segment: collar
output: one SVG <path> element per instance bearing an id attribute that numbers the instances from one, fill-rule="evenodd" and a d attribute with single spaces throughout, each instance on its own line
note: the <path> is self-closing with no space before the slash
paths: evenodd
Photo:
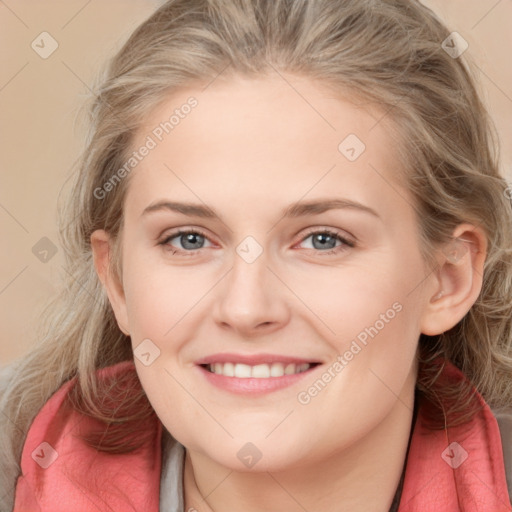
<path id="1" fill-rule="evenodd" d="M 99 451 L 91 447 L 78 437 L 96 433 L 101 429 L 108 435 L 105 425 L 75 410 L 66 398 L 76 378 L 72 378 L 62 386 L 43 406 L 29 428 L 21 456 L 21 476 L 17 479 L 13 512 L 63 512 L 71 510 L 76 512 L 95 511 L 133 511 L 158 512 L 159 502 L 159 479 L 161 471 L 161 446 L 162 424 L 155 416 L 139 426 L 146 442 L 133 453 L 115 454 Z M 124 361 L 97 371 L 99 379 L 114 379 L 119 375 L 131 372 L 136 377 L 134 362 Z"/>
<path id="2" fill-rule="evenodd" d="M 467 383 L 471 388 L 469 407 L 475 412 L 471 420 L 455 425 L 457 418 L 451 414 L 447 400 L 437 407 L 423 396 L 419 396 L 418 415 L 414 427 L 408 453 L 402 492 L 398 512 L 491 512 L 511 512 L 511 507 L 506 478 L 501 438 L 498 423 L 488 405 L 459 369 L 446 360 L 439 359 L 433 362 L 441 368 L 441 374 L 435 386 Z M 444 428 L 431 428 L 431 418 L 444 416 L 444 420 L 448 426 Z"/>

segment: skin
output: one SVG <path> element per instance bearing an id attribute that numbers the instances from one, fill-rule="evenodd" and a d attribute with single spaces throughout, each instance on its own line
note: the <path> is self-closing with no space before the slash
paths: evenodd
<path id="1" fill-rule="evenodd" d="M 112 241 L 104 230 L 95 231 L 91 238 L 96 269 L 107 292 L 121 330 L 130 335 L 134 349 L 147 338 L 160 349 L 160 355 L 148 367 L 135 358 L 138 375 L 152 405 L 168 431 L 186 447 L 185 480 L 185 508 L 201 511 L 388 511 L 403 468 L 411 425 L 417 367 L 416 350 L 420 333 L 436 335 L 454 326 L 467 312 L 479 294 L 486 249 L 486 237 L 479 227 L 461 223 L 452 234 L 462 238 L 462 258 L 452 264 L 441 249 L 437 254 L 438 267 L 431 273 L 419 252 L 419 229 L 409 192 L 397 177 L 396 145 L 378 109 L 364 109 L 323 89 L 317 82 L 287 75 L 287 81 L 276 75 L 262 79 L 218 78 L 205 89 L 191 87 L 172 95 L 150 115 L 139 131 L 133 148 L 139 147 L 155 127 L 193 94 L 199 105 L 136 166 L 131 175 L 124 210 L 121 251 L 123 274 L 120 280 L 112 273 Z M 244 354 L 274 353 L 300 357 L 323 363 L 295 385 L 261 396 L 237 395 L 210 385 L 194 364 L 199 358 L 221 352 Z M 311 386 L 363 330 L 372 325 L 396 302 L 403 308 L 308 404 L 299 403 L 297 395 Z M 353 208 L 338 209 L 296 218 L 283 218 L 282 210 L 297 201 L 343 197 L 373 209 L 378 216 Z M 144 209 L 164 199 L 205 204 L 219 213 L 222 220 L 192 217 L 164 209 L 143 215 Z M 340 251 L 331 255 L 309 235 L 311 228 L 321 232 L 326 228 L 355 243 L 353 248 L 335 239 Z M 364 142 L 366 150 L 352 163 L 337 149 L 340 142 L 351 132 Z M 249 264 L 235 250 L 248 235 L 253 237 L 264 252 Z M 248 441 L 255 445 L 263 457 L 250 469 L 236 455 Z M 189 250 L 184 237 L 168 238 L 176 228 L 200 229 L 208 238 L 198 237 Z"/>

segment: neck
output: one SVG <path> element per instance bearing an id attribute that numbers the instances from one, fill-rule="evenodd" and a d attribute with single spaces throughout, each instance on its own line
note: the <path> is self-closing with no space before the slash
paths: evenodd
<path id="1" fill-rule="evenodd" d="M 411 374 L 399 398 L 387 416 L 370 432 L 348 448 L 332 454 L 327 458 L 313 464 L 297 464 L 285 471 L 267 472 L 237 472 L 218 464 L 201 453 L 187 450 L 184 473 L 184 488 L 185 510 L 204 512 L 227 512 L 233 510 L 279 512 L 303 512 L 307 510 L 322 510 L 326 512 L 361 512 L 369 510 L 376 512 L 388 512 L 393 501 L 403 470 L 413 418 L 415 375 Z"/>

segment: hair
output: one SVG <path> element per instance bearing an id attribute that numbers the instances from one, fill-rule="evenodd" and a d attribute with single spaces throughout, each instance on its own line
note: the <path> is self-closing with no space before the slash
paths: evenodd
<path id="1" fill-rule="evenodd" d="M 122 272 L 118 249 L 123 226 L 123 203 L 130 180 L 128 175 L 101 199 L 94 194 L 124 165 L 133 149 L 134 135 L 151 112 L 175 91 L 212 80 L 219 76 L 261 77 L 280 71 L 312 79 L 344 94 L 379 106 L 387 121 L 397 129 L 397 153 L 406 171 L 403 177 L 414 199 L 420 234 L 419 244 L 426 262 L 434 267 L 433 251 L 449 241 L 457 224 L 468 222 L 484 229 L 488 243 L 481 293 L 472 308 L 455 327 L 437 336 L 420 335 L 417 390 L 427 397 L 449 396 L 462 407 L 468 406 L 460 387 L 434 386 L 441 372 L 435 361 L 448 360 L 461 370 L 491 406 L 511 404 L 512 272 L 512 209 L 504 177 L 500 175 L 498 136 L 478 92 L 476 75 L 466 55 L 454 59 L 441 47 L 450 32 L 431 10 L 414 0 L 168 0 L 137 28 L 103 70 L 88 108 L 90 129 L 67 202 L 60 213 L 61 243 L 65 256 L 65 282 L 61 293 L 47 309 L 41 335 L 31 353 L 17 362 L 16 373 L 4 395 L 4 413 L 1 418 L 0 488 L 12 488 L 20 471 L 19 462 L 26 432 L 39 409 L 66 380 L 77 378 L 71 398 L 81 411 L 106 423 L 121 425 L 129 432 L 129 425 L 154 413 L 137 378 L 133 380 L 136 410 L 123 408 L 116 418 L 98 397 L 106 390 L 95 374 L 98 369 L 133 358 L 130 339 L 120 331 L 106 295 L 93 266 L 90 237 L 95 229 L 105 229 L 115 242 L 114 276 Z M 97 449 L 123 453 L 137 448 L 136 436 L 105 438 Z"/>

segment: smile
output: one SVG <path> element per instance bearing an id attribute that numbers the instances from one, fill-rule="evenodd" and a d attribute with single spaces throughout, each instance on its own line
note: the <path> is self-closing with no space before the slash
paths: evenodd
<path id="1" fill-rule="evenodd" d="M 230 354 L 224 353 L 208 356 L 195 362 L 197 368 L 209 384 L 228 392 L 238 394 L 263 394 L 279 390 L 293 385 L 312 373 L 318 367 L 323 364 L 318 361 L 308 361 L 303 358 L 274 354 Z"/>
<path id="2" fill-rule="evenodd" d="M 251 365 L 240 363 L 225 362 L 227 363 L 219 363 L 204 365 L 208 371 L 217 375 L 221 375 L 227 377 L 235 377 L 245 379 L 250 378 L 265 379 L 279 377 L 301 373 L 310 369 L 316 363 L 305 363 L 301 364 L 276 362 L 276 363 Z"/>

